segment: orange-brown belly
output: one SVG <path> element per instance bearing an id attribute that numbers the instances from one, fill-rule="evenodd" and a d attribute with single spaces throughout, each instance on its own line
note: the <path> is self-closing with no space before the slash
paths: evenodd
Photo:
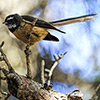
<path id="1" fill-rule="evenodd" d="M 22 24 L 24 25 L 20 27 L 14 32 L 13 33 L 17 38 L 27 44 L 28 42 L 28 38 L 27 33 L 31 34 L 29 37 L 30 45 L 34 45 L 35 43 L 40 41 L 41 40 L 45 38 L 48 33 L 49 32 L 45 29 L 44 28 L 36 27 L 34 26 L 33 28 L 32 26 L 27 24 Z"/>

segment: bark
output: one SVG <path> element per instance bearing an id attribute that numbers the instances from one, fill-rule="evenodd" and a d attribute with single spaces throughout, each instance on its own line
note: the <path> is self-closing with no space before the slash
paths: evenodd
<path id="1" fill-rule="evenodd" d="M 32 80 L 33 79 L 28 79 L 28 78 L 23 76 L 19 76 L 19 75 L 15 73 L 11 73 L 7 75 L 7 79 L 8 89 L 11 94 L 20 100 L 67 100 L 67 95 L 60 93 L 52 89 L 45 89 L 43 85 L 39 84 L 39 83 Z"/>

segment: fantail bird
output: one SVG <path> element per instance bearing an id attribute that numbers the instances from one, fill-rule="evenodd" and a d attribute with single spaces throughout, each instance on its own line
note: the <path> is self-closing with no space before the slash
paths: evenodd
<path id="1" fill-rule="evenodd" d="M 40 41 L 41 40 L 57 41 L 58 41 L 60 40 L 56 37 L 52 35 L 48 32 L 48 29 L 50 29 L 58 31 L 62 33 L 66 33 L 60 30 L 53 26 L 61 26 L 67 24 L 78 22 L 88 21 L 95 18 L 96 16 L 96 14 L 87 15 L 78 17 L 72 18 L 61 20 L 51 22 L 47 22 L 43 20 L 41 20 L 37 18 L 30 16 L 25 15 L 21 16 L 17 14 L 12 14 L 8 16 L 7 16 L 4 22 L 2 23 L 6 25 L 7 25 L 8 29 L 20 40 L 27 44 L 28 42 L 30 45 L 34 45 L 35 43 Z"/>

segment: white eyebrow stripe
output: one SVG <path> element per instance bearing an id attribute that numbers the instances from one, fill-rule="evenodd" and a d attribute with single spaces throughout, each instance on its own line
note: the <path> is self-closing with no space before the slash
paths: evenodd
<path id="1" fill-rule="evenodd" d="M 6 20 L 10 20 L 14 18 L 15 17 L 10 17 Z"/>

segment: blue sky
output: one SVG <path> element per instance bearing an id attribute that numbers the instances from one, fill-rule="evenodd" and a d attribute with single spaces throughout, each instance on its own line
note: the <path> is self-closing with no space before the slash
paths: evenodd
<path id="1" fill-rule="evenodd" d="M 77 23 L 66 25 L 60 27 L 58 28 L 66 32 L 66 34 L 63 34 L 56 31 L 50 31 L 50 33 L 58 37 L 60 41 L 58 42 L 41 41 L 38 45 L 38 49 L 42 56 L 46 56 L 44 54 L 44 50 L 49 54 L 52 60 L 54 60 L 53 55 L 54 54 L 60 55 L 67 51 L 68 51 L 68 55 L 67 53 L 64 58 L 59 62 L 58 66 L 65 74 L 70 73 L 74 74 L 75 72 L 79 72 L 79 77 L 80 77 L 86 80 L 91 81 L 99 74 L 100 74 L 100 41 L 100 13 L 99 15 L 100 9 L 100 1 L 98 0 L 50 0 L 46 9 L 45 18 L 45 20 L 50 21 L 51 21 L 68 18 L 80 16 L 90 14 L 98 14 L 97 18 L 93 20 L 86 22 Z M 88 76 L 90 77 L 87 77 Z"/>

